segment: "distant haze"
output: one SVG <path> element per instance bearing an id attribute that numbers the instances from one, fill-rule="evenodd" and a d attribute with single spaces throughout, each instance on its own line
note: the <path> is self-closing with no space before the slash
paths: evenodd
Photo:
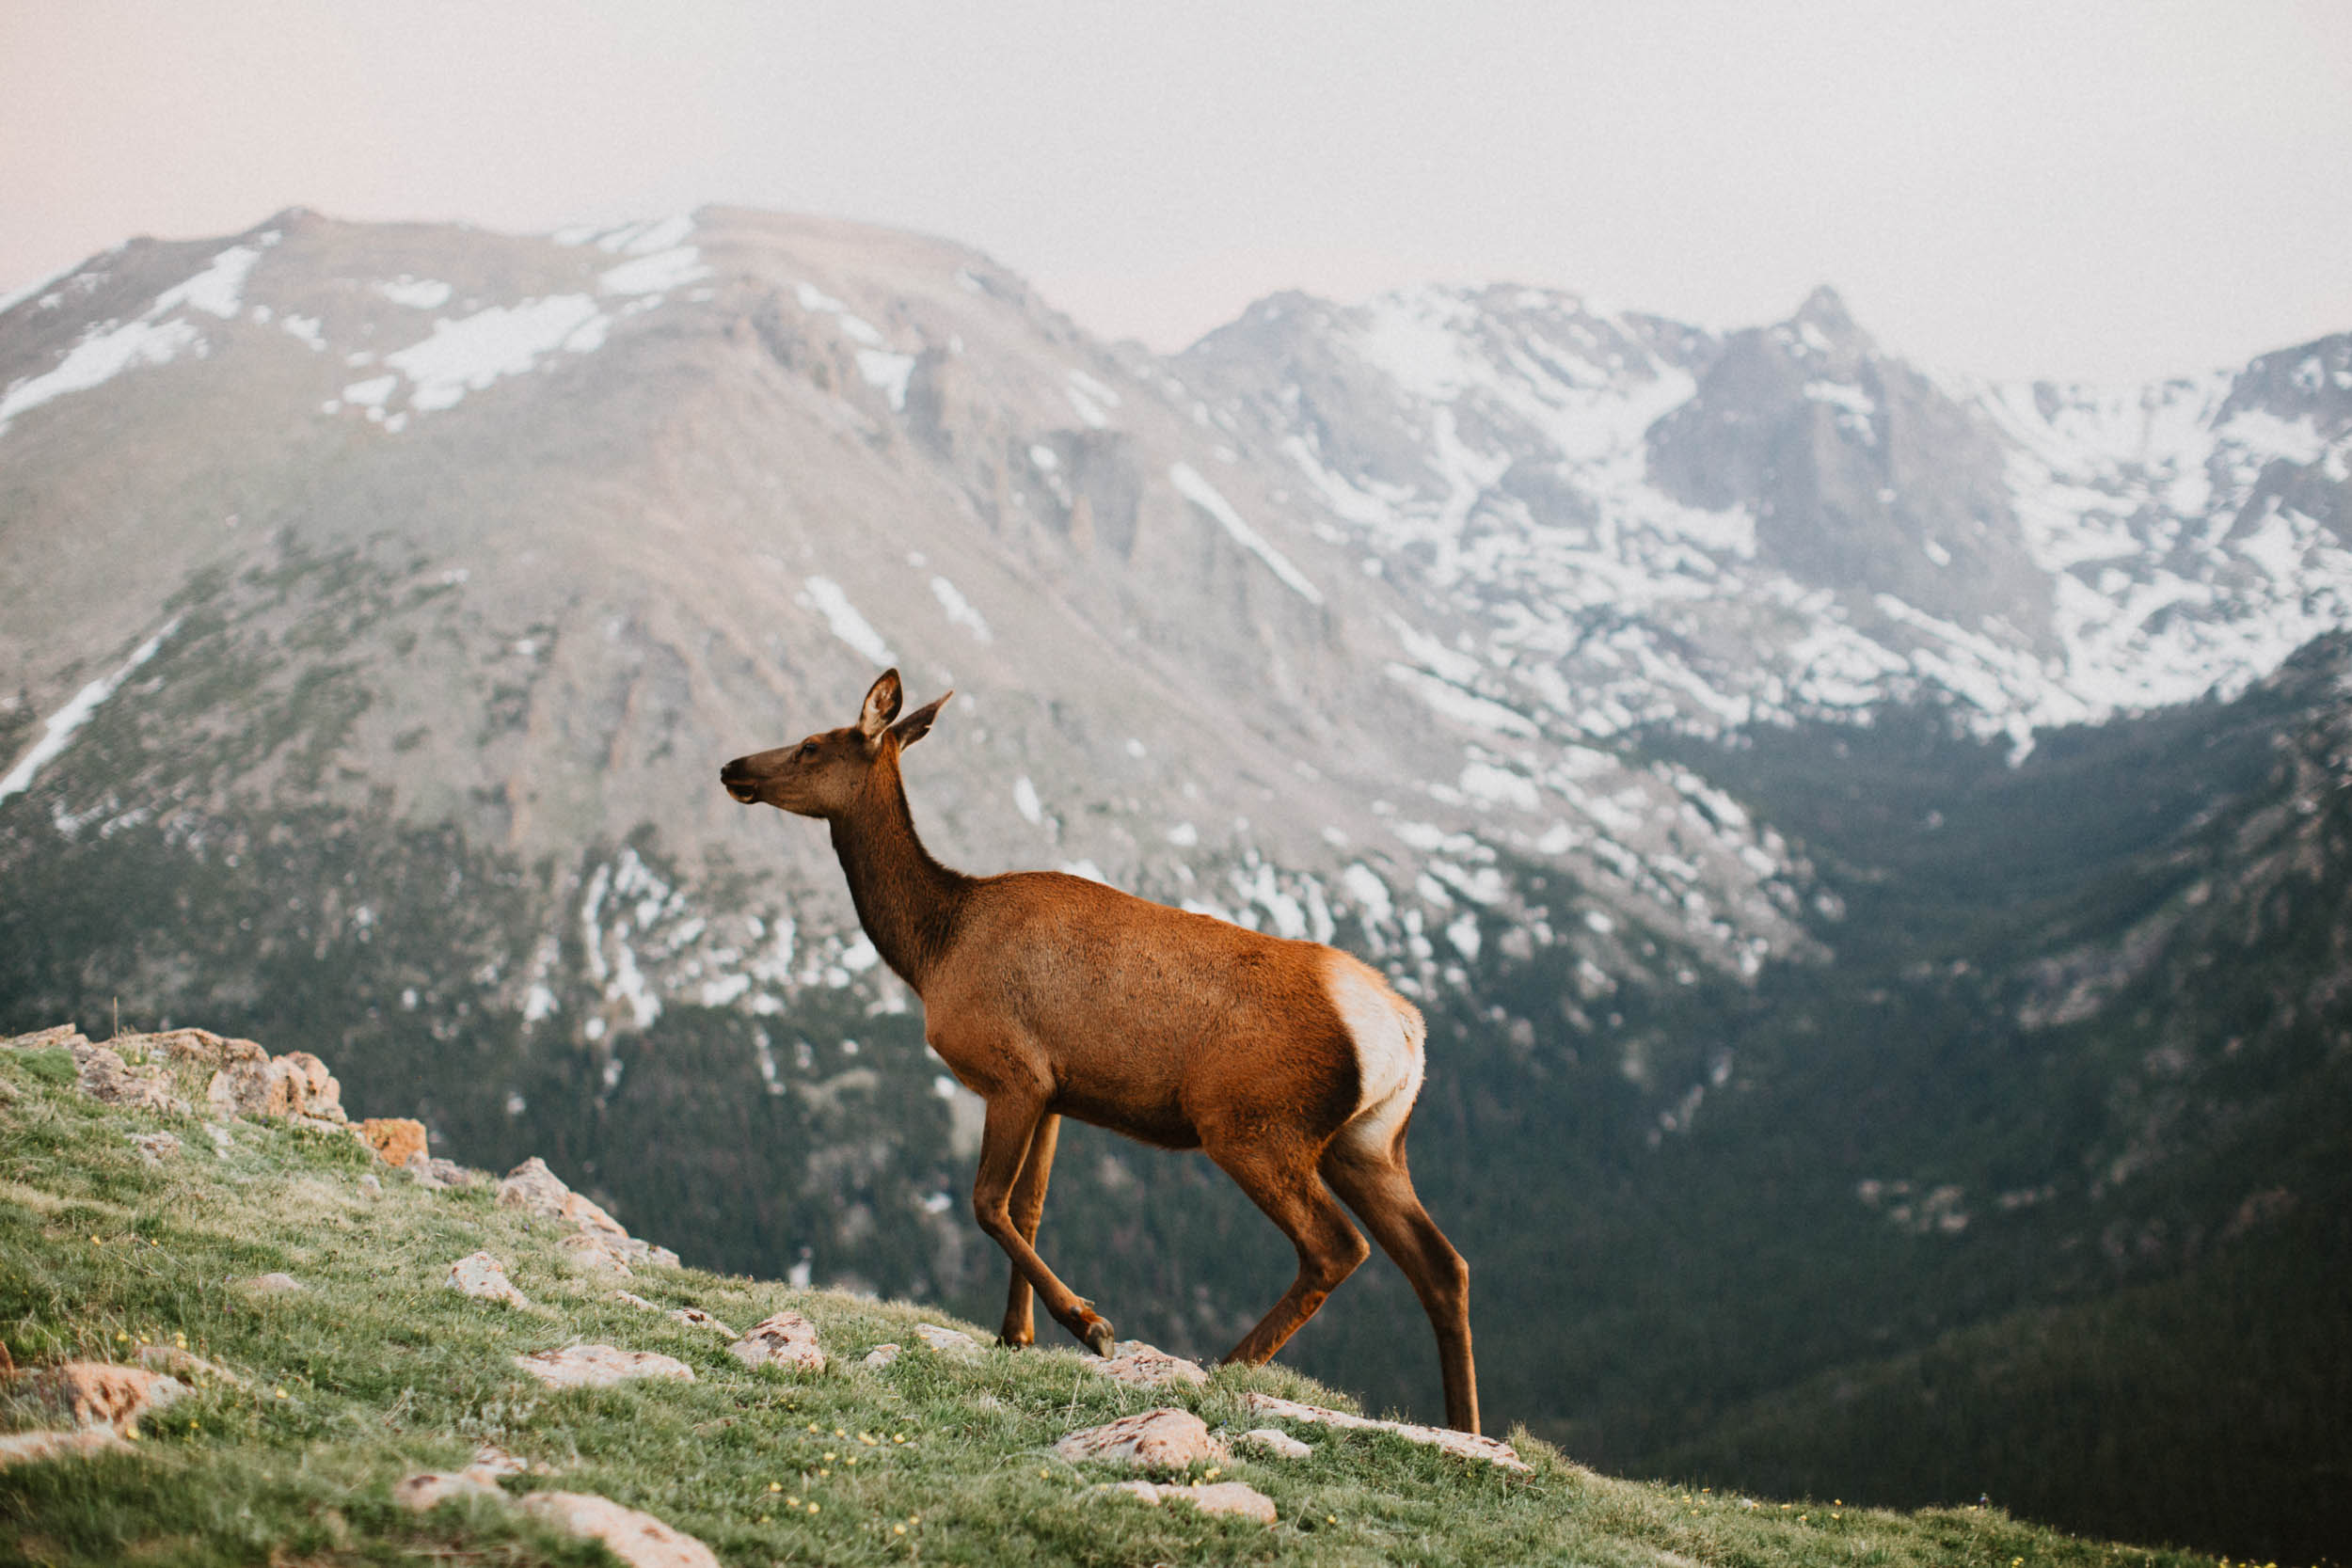
<path id="1" fill-rule="evenodd" d="M 1933 365 L 1987 374 L 2124 380 L 2203 368 L 2352 325 L 2352 204 L 2343 194 L 2352 134 L 2352 8 L 2331 4 L 2093 4 L 1601 6 L 1215 5 L 862 7 L 546 5 L 367 7 L 259 0 L 166 6 L 0 0 L 0 291 L 11 290 L 128 236 L 231 233 L 289 204 L 358 218 L 449 220 L 522 230 L 725 203 L 834 214 L 943 234 L 991 250 L 1092 330 L 1174 349 L 1284 287 L 1346 299 L 1415 280 L 1524 280 L 1721 326 L 1779 318 L 1824 281 L 1891 347 Z"/>

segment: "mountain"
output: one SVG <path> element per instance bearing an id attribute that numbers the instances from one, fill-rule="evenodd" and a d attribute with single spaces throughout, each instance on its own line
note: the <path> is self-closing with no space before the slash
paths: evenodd
<path id="1" fill-rule="evenodd" d="M 988 258 L 946 242 L 826 221 L 711 210 L 604 231 L 520 237 L 284 214 L 226 241 L 126 244 L 0 311 L 0 1027 L 199 1019 L 328 1055 L 361 1103 L 416 1113 L 460 1159 L 500 1166 L 533 1152 L 700 1264 L 907 1293 L 985 1317 L 1003 1268 L 962 1213 L 977 1109 L 923 1051 L 914 1001 L 862 938 L 821 831 L 728 801 L 718 763 L 847 720 L 879 665 L 956 697 L 908 768 L 916 819 L 935 853 L 972 872 L 1052 864 L 1286 934 L 1338 941 L 1381 963 L 1432 1017 L 1432 1069 L 1412 1147 L 1430 1205 L 1470 1257 L 1489 1408 L 1635 1468 L 1731 1442 L 1758 1400 L 2188 1275 L 2319 1210 L 2344 1106 L 2331 899 L 2344 627 L 2352 626 L 2352 335 L 2128 393 L 1941 378 L 1885 355 L 1826 290 L 1781 324 L 1724 335 L 1525 287 L 1421 288 L 1350 309 L 1284 294 L 1172 357 L 1092 341 Z M 1073 1134 L 1041 1245 L 1128 1331 L 1193 1352 L 1236 1338 L 1289 1273 L 1279 1237 L 1202 1163 Z M 1296 1342 L 1300 1364 L 1383 1401 L 1426 1411 L 1435 1389 L 1409 1291 L 1375 1261 Z M 2166 1525 L 2240 1551 L 2261 1511 Z M 2334 1243 L 2301 1245 L 2309 1303 L 2343 1277 Z M 2095 1489 L 2038 1503 L 2062 1521 L 2096 1505 Z"/>

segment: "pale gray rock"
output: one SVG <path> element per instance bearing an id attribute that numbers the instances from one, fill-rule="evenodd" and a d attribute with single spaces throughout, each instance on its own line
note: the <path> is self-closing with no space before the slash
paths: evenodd
<path id="1" fill-rule="evenodd" d="M 1273 1428 L 1258 1428 L 1244 1433 L 1239 1440 L 1251 1448 L 1279 1458 L 1289 1460 L 1306 1459 L 1313 1453 L 1312 1447 Z"/>
<path id="2" fill-rule="evenodd" d="M 697 1381 L 691 1369 L 676 1359 L 655 1353 L 620 1350 L 610 1345 L 585 1344 L 513 1356 L 512 1363 L 552 1388 L 606 1386 L 631 1380 L 652 1378 L 691 1382 Z"/>
<path id="3" fill-rule="evenodd" d="M 1138 1480 L 1105 1484 L 1093 1489 L 1095 1495 L 1126 1497 L 1154 1507 L 1165 1501 L 1183 1502 L 1205 1513 L 1250 1518 L 1269 1527 L 1279 1522 L 1273 1500 L 1244 1482 L 1222 1481 L 1190 1484 L 1154 1483 Z"/>
<path id="4" fill-rule="evenodd" d="M 1210 1432 L 1200 1418 L 1187 1411 L 1170 1407 L 1150 1411 L 1068 1434 L 1056 1444 L 1056 1452 L 1073 1463 L 1089 1460 L 1126 1464 L 1141 1468 L 1180 1468 L 1200 1460 L 1218 1465 L 1231 1464 L 1231 1452 Z"/>
<path id="5" fill-rule="evenodd" d="M 925 1322 L 917 1324 L 914 1330 L 915 1337 L 935 1353 L 961 1359 L 977 1358 L 982 1353 L 982 1346 L 967 1333 Z"/>
<path id="6" fill-rule="evenodd" d="M 1110 1357 L 1089 1357 L 1083 1364 L 1096 1373 L 1134 1386 L 1157 1387 L 1175 1383 L 1204 1386 L 1208 1380 L 1207 1373 L 1197 1362 L 1164 1353 L 1148 1344 L 1132 1340 L 1116 1343 Z"/>
<path id="7" fill-rule="evenodd" d="M 270 1294 L 306 1291 L 308 1287 L 290 1275 L 282 1272 L 271 1272 L 255 1276 L 242 1282 L 246 1289 L 256 1293 Z"/>
<path id="8" fill-rule="evenodd" d="M 392 1498 L 398 1506 L 413 1512 L 428 1512 L 448 1500 L 483 1497 L 505 1502 L 505 1495 L 494 1481 L 471 1468 L 456 1472 L 422 1472 L 406 1476 L 392 1487 Z"/>
<path id="9" fill-rule="evenodd" d="M 169 1132 L 156 1132 L 145 1133 L 127 1134 L 127 1139 L 139 1152 L 144 1163 L 151 1166 L 160 1166 L 166 1158 L 177 1155 L 183 1147 L 180 1139 Z"/>
<path id="10" fill-rule="evenodd" d="M 878 1370 L 885 1369 L 892 1365 L 901 1354 L 901 1348 L 897 1342 L 885 1342 L 872 1348 L 862 1359 L 862 1365 L 868 1369 Z"/>
<path id="11" fill-rule="evenodd" d="M 1352 1415 L 1251 1391 L 1244 1396 L 1244 1402 L 1255 1412 L 1295 1421 L 1325 1425 L 1340 1429 L 1385 1432 L 1466 1458 L 1493 1464 L 1502 1468 L 1524 1473 L 1530 1470 L 1510 1444 L 1494 1438 L 1452 1430 Z"/>
<path id="12" fill-rule="evenodd" d="M 801 1313 L 783 1310 L 763 1321 L 728 1347 L 730 1353 L 754 1370 L 769 1366 L 795 1371 L 820 1371 L 826 1363 L 814 1324 Z"/>
<path id="13" fill-rule="evenodd" d="M 475 1298 L 501 1302 L 511 1307 L 527 1307 L 531 1304 L 507 1276 L 506 1264 L 485 1251 L 478 1251 L 453 1263 L 445 1280 L 447 1287 Z"/>
<path id="14" fill-rule="evenodd" d="M 720 1568 L 719 1560 L 707 1545 L 647 1513 L 627 1508 L 593 1494 L 541 1492 L 519 1498 L 518 1506 L 525 1512 L 570 1534 L 596 1540 L 629 1568 Z"/>

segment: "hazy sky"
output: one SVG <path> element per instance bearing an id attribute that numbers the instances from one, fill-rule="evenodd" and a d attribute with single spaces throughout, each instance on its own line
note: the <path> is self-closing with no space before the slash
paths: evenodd
<path id="1" fill-rule="evenodd" d="M 1777 319 L 1826 280 L 1883 341 L 1931 364 L 1991 374 L 2124 379 L 2241 361 L 2256 352 L 2352 326 L 2352 3 L 2166 0 L 1550 4 L 986 4 L 523 3 L 0 0 L 0 292 L 137 232 L 180 237 L 233 232 L 289 204 L 352 218 L 433 218 L 524 230 L 728 202 L 840 214 L 943 234 L 987 249 L 1093 330 L 1172 349 L 1280 287 L 1347 299 L 1420 279 L 1533 281 L 1722 326 Z"/>

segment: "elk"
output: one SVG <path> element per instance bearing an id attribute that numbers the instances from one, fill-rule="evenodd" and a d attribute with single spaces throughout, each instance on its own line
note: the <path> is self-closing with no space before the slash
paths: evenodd
<path id="1" fill-rule="evenodd" d="M 1111 1354 L 1113 1326 L 1050 1270 L 1033 1245 L 1064 1115 L 1164 1148 L 1203 1150 L 1295 1243 L 1299 1269 L 1287 1292 L 1223 1359 L 1252 1366 L 1268 1361 L 1370 1253 L 1333 1195 L 1351 1208 L 1411 1283 L 1437 1333 L 1448 1424 L 1479 1431 L 1465 1262 L 1424 1211 L 1407 1171 L 1404 1139 L 1423 1072 L 1423 1019 L 1369 966 L 1343 951 L 1159 905 L 1077 876 L 1034 871 L 975 878 L 943 866 L 918 840 L 903 785 L 899 754 L 929 732 L 951 691 L 900 718 L 901 680 L 894 668 L 871 684 L 856 723 L 725 763 L 720 780 L 733 799 L 825 821 L 864 929 L 888 965 L 922 998 L 927 1043 L 987 1108 L 972 1202 L 978 1227 L 1009 1255 L 1013 1272 L 1000 1341 L 1015 1349 L 1033 1343 L 1032 1291 L 1054 1320 L 1100 1355 Z"/>

